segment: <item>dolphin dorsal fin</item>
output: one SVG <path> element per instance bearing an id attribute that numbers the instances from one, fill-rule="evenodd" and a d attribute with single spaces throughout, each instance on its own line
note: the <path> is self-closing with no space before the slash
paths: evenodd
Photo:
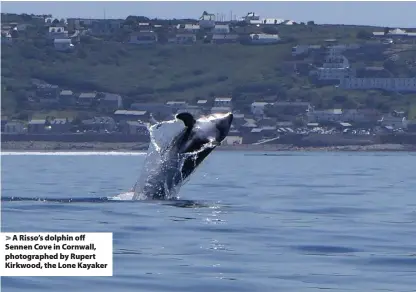
<path id="1" fill-rule="evenodd" d="M 195 119 L 192 114 L 191 114 L 187 112 L 183 112 L 176 115 L 176 119 L 182 120 L 186 127 L 191 128 L 193 127 L 196 122 Z"/>

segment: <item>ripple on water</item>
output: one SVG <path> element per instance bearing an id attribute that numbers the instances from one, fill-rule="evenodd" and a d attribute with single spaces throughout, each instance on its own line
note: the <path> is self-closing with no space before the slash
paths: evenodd
<path id="1" fill-rule="evenodd" d="M 404 153 L 281 153 L 277 156 L 247 156 L 243 153 L 215 152 L 182 190 L 178 201 L 154 202 L 139 202 L 99 200 L 129 190 L 136 180 L 144 157 L 107 155 L 81 156 L 2 155 L 2 231 L 65 232 L 113 232 L 114 262 L 114 277 L 2 277 L 1 289 L 6 292 L 29 291 L 77 291 L 126 292 L 135 291 L 292 291 L 296 292 L 328 290 L 339 291 L 416 291 L 416 246 L 414 238 L 416 227 L 416 177 L 414 156 Z M 20 197 L 57 199 L 57 201 L 7 200 Z"/>

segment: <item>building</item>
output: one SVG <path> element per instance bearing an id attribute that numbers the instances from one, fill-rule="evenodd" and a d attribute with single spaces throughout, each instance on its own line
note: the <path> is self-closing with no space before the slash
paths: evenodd
<path id="1" fill-rule="evenodd" d="M 200 30 L 200 26 L 197 24 L 178 24 L 176 27 L 177 30 L 181 32 L 192 33 L 196 33 Z"/>
<path id="2" fill-rule="evenodd" d="M 364 90 L 369 89 L 380 89 L 388 91 L 407 92 L 416 92 L 416 78 L 345 78 L 340 80 L 340 87 L 346 89 L 360 89 Z"/>
<path id="3" fill-rule="evenodd" d="M 232 107 L 232 98 L 228 97 L 219 97 L 214 99 L 214 107 Z"/>
<path id="4" fill-rule="evenodd" d="M 332 54 L 334 55 L 328 55 L 325 59 L 325 61 L 322 66 L 310 72 L 311 75 L 315 74 L 319 80 L 332 80 L 337 81 L 346 78 L 355 77 L 355 71 L 351 68 L 348 60 L 342 55 Z"/>
<path id="5" fill-rule="evenodd" d="M 115 110 L 122 109 L 123 107 L 123 102 L 122 97 L 118 94 L 108 93 L 104 93 L 104 97 L 100 99 L 99 106 L 100 109 L 105 111 L 114 112 Z"/>
<path id="6" fill-rule="evenodd" d="M 67 39 L 68 37 L 68 31 L 66 31 L 64 27 L 49 27 L 48 33 L 48 37 L 51 39 Z"/>
<path id="7" fill-rule="evenodd" d="M 90 92 L 88 93 L 82 93 L 80 94 L 78 99 L 77 104 L 82 107 L 90 107 L 96 102 L 97 98 L 97 93 L 95 92 Z"/>
<path id="8" fill-rule="evenodd" d="M 308 123 L 317 123 L 338 122 L 343 122 L 344 118 L 342 109 L 330 109 L 326 110 L 314 110 L 307 113 L 307 117 Z"/>
<path id="9" fill-rule="evenodd" d="M 276 44 L 280 42 L 280 37 L 276 34 L 264 34 L 258 33 L 260 34 L 250 34 L 249 36 L 248 43 L 253 44 L 261 45 L 272 44 Z"/>
<path id="10" fill-rule="evenodd" d="M 158 34 L 153 31 L 138 31 L 140 32 L 135 32 L 130 35 L 130 39 L 129 42 L 130 44 L 147 45 L 154 44 L 158 42 Z"/>
<path id="11" fill-rule="evenodd" d="M 72 128 L 71 121 L 67 118 L 57 118 L 49 121 L 47 127 L 48 128 L 50 132 L 57 133 L 65 133 L 70 132 L 71 126 Z"/>
<path id="12" fill-rule="evenodd" d="M 253 102 L 251 105 L 251 113 L 256 116 L 263 116 L 264 114 L 265 107 L 271 103 L 265 102 Z"/>
<path id="13" fill-rule="evenodd" d="M 5 126 L 4 131 L 5 133 L 14 134 L 19 134 L 25 132 L 25 127 L 23 123 L 19 121 L 8 121 L 6 125 Z"/>
<path id="14" fill-rule="evenodd" d="M 215 26 L 213 27 L 211 32 L 214 34 L 226 34 L 230 33 L 230 28 L 228 24 L 215 24 Z"/>
<path id="15" fill-rule="evenodd" d="M 62 90 L 59 95 L 59 103 L 63 105 L 75 105 L 76 103 L 76 97 L 72 91 L 70 90 Z"/>
<path id="16" fill-rule="evenodd" d="M 28 133 L 37 134 L 41 134 L 46 132 L 46 120 L 44 119 L 32 119 L 28 124 Z"/>
<path id="17" fill-rule="evenodd" d="M 211 29 L 215 27 L 216 19 L 216 18 L 214 14 L 206 13 L 204 12 L 202 16 L 199 19 L 199 25 L 201 29 Z"/>
<path id="18" fill-rule="evenodd" d="M 146 111 L 123 110 L 122 110 L 116 110 L 114 113 L 114 117 L 117 122 L 128 121 L 140 121 L 144 122 L 149 120 L 149 113 Z"/>
<path id="19" fill-rule="evenodd" d="M 59 98 L 60 91 L 59 86 L 50 84 L 38 84 L 37 87 L 36 92 L 36 96 L 42 104 L 43 103 L 57 103 Z"/>

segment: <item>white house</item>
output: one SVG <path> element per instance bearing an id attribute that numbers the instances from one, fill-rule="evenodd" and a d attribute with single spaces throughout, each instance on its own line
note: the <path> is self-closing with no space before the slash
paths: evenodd
<path id="1" fill-rule="evenodd" d="M 68 31 L 66 31 L 64 27 L 49 27 L 48 35 L 50 39 L 64 39 L 68 38 Z"/>
<path id="2" fill-rule="evenodd" d="M 61 51 L 67 51 L 73 48 L 75 46 L 71 43 L 71 39 L 54 39 L 54 46 L 56 50 Z"/>
<path id="3" fill-rule="evenodd" d="M 322 67 L 316 68 L 316 70 L 311 71 L 310 74 L 316 74 L 319 80 L 339 80 L 345 78 L 355 77 L 355 70 L 351 68 L 348 59 L 341 55 L 334 54 L 326 57 L 324 63 Z"/>
<path id="4" fill-rule="evenodd" d="M 345 78 L 340 80 L 340 87 L 346 89 L 381 89 L 389 91 L 415 92 L 416 92 L 416 78 Z"/>
<path id="5" fill-rule="evenodd" d="M 196 24 L 179 24 L 176 26 L 177 30 L 182 31 L 195 33 L 199 31 L 200 29 L 200 25 Z"/>
<path id="6" fill-rule="evenodd" d="M 232 107 L 232 98 L 226 97 L 217 97 L 219 98 L 215 98 L 214 103 L 214 107 Z"/>
<path id="7" fill-rule="evenodd" d="M 251 105 L 251 113 L 256 116 L 260 116 L 264 115 L 264 110 L 266 106 L 270 104 L 271 103 L 265 102 L 253 102 Z"/>
<path id="8" fill-rule="evenodd" d="M 7 133 L 12 134 L 16 134 L 23 133 L 25 130 L 24 124 L 22 122 L 18 121 L 10 121 L 5 125 L 4 132 Z"/>
<path id="9" fill-rule="evenodd" d="M 251 34 L 249 35 L 250 41 L 250 43 L 255 44 L 274 44 L 279 42 L 280 41 L 280 37 L 276 34 Z"/>

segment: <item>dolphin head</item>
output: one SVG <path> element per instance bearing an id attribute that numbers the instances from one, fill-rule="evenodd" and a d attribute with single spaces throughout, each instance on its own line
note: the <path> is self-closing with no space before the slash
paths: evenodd
<path id="1" fill-rule="evenodd" d="M 187 139 L 194 142 L 197 141 L 199 145 L 210 143 L 210 142 L 215 146 L 220 145 L 223 140 L 225 139 L 229 132 L 233 119 L 233 115 L 230 111 L 229 113 L 221 113 L 213 114 L 201 117 L 197 120 L 189 113 L 181 113 L 175 116 L 176 118 L 183 121 L 187 129 L 188 133 Z"/>

